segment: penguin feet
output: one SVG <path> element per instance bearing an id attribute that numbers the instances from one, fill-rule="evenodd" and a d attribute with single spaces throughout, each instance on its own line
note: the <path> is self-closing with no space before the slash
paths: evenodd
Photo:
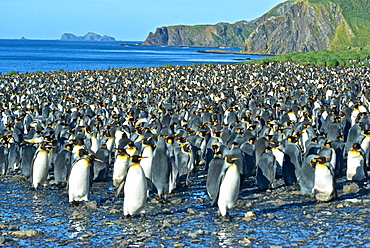
<path id="1" fill-rule="evenodd" d="M 145 213 L 141 213 L 140 216 L 140 220 L 143 221 L 147 220 L 149 218 L 147 218 Z"/>
<path id="2" fill-rule="evenodd" d="M 231 217 L 228 212 L 225 216 L 221 216 L 221 220 L 226 222 L 230 222 L 232 218 Z"/>
<path id="3" fill-rule="evenodd" d="M 220 211 L 218 209 L 217 216 L 217 217 L 221 219 L 223 221 L 227 221 L 228 223 L 231 219 L 231 217 L 227 211 L 226 215 L 222 215 Z"/>
<path id="4" fill-rule="evenodd" d="M 69 202 L 69 207 L 76 207 L 80 205 L 80 202 L 76 201 L 71 201 L 73 202 Z"/>
<path id="5" fill-rule="evenodd" d="M 160 198 L 159 203 L 163 204 L 167 204 L 170 202 L 166 199 L 161 199 Z"/>

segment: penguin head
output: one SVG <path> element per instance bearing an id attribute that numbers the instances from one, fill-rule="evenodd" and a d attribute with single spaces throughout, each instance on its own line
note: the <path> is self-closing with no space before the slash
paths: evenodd
<path id="1" fill-rule="evenodd" d="M 357 150 L 362 149 L 360 144 L 356 142 L 356 144 L 355 142 L 352 146 L 353 149 Z"/>
<path id="2" fill-rule="evenodd" d="M 311 160 L 310 165 L 311 166 L 314 168 L 316 168 L 317 165 L 320 164 L 322 165 L 328 162 L 328 159 L 326 157 L 320 156 L 322 157 L 318 157 Z"/>
<path id="3" fill-rule="evenodd" d="M 234 162 L 235 161 L 239 159 L 229 155 L 225 157 L 225 162 L 229 164 L 233 164 Z"/>
<path id="4" fill-rule="evenodd" d="M 140 163 L 140 160 L 144 159 L 146 157 L 142 157 L 137 155 L 132 155 L 134 156 L 130 156 L 130 162 L 132 162 L 134 164 Z"/>
<path id="5" fill-rule="evenodd" d="M 324 145 L 328 147 L 331 147 L 332 141 L 330 140 L 326 140 Z"/>

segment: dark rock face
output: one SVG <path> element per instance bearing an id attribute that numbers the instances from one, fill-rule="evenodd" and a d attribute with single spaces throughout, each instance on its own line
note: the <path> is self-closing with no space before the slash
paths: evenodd
<path id="1" fill-rule="evenodd" d="M 177 26 L 173 26 L 157 28 L 154 33 L 150 33 L 142 45 L 155 46 L 194 46 L 217 47 L 245 47 L 245 41 L 250 34 L 254 29 L 256 25 L 252 22 L 241 21 L 234 24 L 221 23 L 214 25 L 184 26 L 185 25 Z"/>
<path id="2" fill-rule="evenodd" d="M 77 36 L 73 34 L 69 33 L 65 33 L 61 36 L 60 40 L 71 40 L 92 41 L 115 41 L 115 38 L 106 35 L 102 36 L 101 36 L 97 34 L 90 32 L 83 36 Z"/>
<path id="3" fill-rule="evenodd" d="M 318 51 L 328 49 L 338 49 L 338 43 L 341 43 L 341 49 L 348 48 L 350 42 L 355 36 L 348 21 L 344 16 L 340 6 L 332 3 L 322 4 L 310 4 L 304 1 L 295 2 L 293 1 L 288 1 L 278 5 L 262 16 L 252 21 L 241 21 L 233 24 L 219 23 L 215 25 L 181 26 L 171 26 L 158 28 L 154 33 L 150 33 L 145 41 L 142 45 L 155 46 L 192 46 L 215 47 L 244 47 L 243 52 L 252 53 L 275 54 L 289 53 L 299 51 L 305 52 L 312 51 Z"/>
<path id="4" fill-rule="evenodd" d="M 338 6 L 331 5 L 330 12 L 322 5 L 314 6 L 301 2 L 293 5 L 289 4 L 284 5 L 280 8 L 280 12 L 285 12 L 279 16 L 272 16 L 260 24 L 247 40 L 246 45 L 243 51 L 248 52 L 256 52 L 274 54 L 288 53 L 296 51 L 303 51 L 303 52 L 324 50 L 329 48 L 330 43 L 335 35 L 337 27 L 342 24 L 348 29 L 346 31 L 351 35 L 352 32 L 346 22 Z"/>

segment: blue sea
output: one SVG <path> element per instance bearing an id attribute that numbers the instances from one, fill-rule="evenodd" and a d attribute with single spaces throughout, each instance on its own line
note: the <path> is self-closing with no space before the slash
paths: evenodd
<path id="1" fill-rule="evenodd" d="M 218 54 L 204 53 L 196 52 L 199 50 L 207 50 L 216 48 L 172 47 L 163 47 L 135 46 L 142 42 L 124 41 L 107 42 L 87 41 L 36 40 L 6 40 L 0 40 L 0 74 L 6 74 L 13 70 L 21 73 L 43 71 L 48 72 L 62 69 L 66 71 L 90 70 L 116 68 L 129 68 L 156 67 L 170 65 L 190 65 L 208 63 L 220 64 L 233 63 L 262 58 L 266 56 L 252 55 Z M 226 50 L 238 51 L 242 48 L 218 48 Z"/>

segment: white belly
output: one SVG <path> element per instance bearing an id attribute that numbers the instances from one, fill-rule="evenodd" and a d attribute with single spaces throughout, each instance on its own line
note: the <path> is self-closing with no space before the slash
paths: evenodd
<path id="1" fill-rule="evenodd" d="M 129 171 L 128 171 L 124 189 L 124 215 L 133 215 L 138 214 L 144 211 L 146 205 L 147 195 L 147 184 L 146 180 L 145 175 L 140 165 L 135 165 L 130 167 Z"/>
<path id="2" fill-rule="evenodd" d="M 68 187 L 69 193 L 69 202 L 76 201 L 88 201 L 90 189 L 90 164 L 86 159 L 82 159 L 78 161 L 77 161 L 73 167 L 70 174 Z"/>
<path id="3" fill-rule="evenodd" d="M 32 184 L 34 188 L 38 188 L 37 187 L 42 185 L 47 179 L 48 174 L 49 156 L 47 151 L 43 150 L 42 150 L 36 154 L 36 157 L 33 164 L 32 179 Z"/>

